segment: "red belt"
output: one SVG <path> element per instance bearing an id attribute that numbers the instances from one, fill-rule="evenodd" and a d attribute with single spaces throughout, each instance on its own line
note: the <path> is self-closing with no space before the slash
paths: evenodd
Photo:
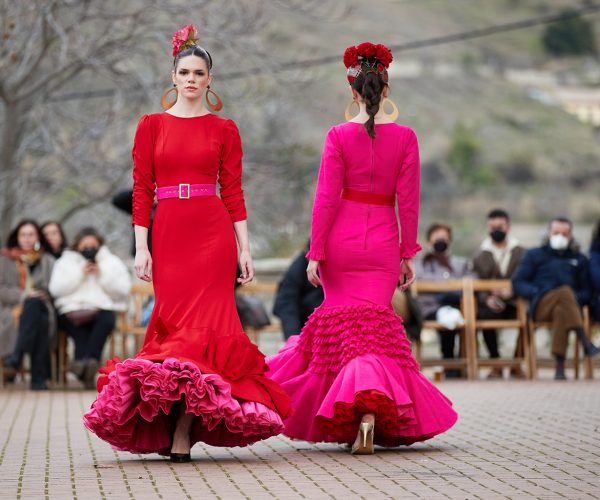
<path id="1" fill-rule="evenodd" d="M 176 186 L 157 187 L 156 191 L 157 200 L 169 198 L 189 199 L 190 197 L 203 196 L 210 196 L 216 194 L 216 186 L 213 184 L 187 184 L 183 183 Z"/>
<path id="2" fill-rule="evenodd" d="M 368 204 L 391 206 L 395 206 L 395 199 L 394 195 L 386 195 L 373 193 L 345 188 L 344 188 L 341 195 L 342 199 Z"/>

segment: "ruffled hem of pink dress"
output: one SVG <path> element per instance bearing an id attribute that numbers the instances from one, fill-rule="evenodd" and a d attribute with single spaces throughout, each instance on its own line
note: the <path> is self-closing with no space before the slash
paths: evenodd
<path id="1" fill-rule="evenodd" d="M 190 436 L 192 445 L 200 441 L 216 446 L 244 446 L 281 433 L 283 424 L 279 414 L 260 403 L 236 400 L 231 394 L 230 385 L 217 374 L 202 373 L 194 363 L 169 358 L 161 363 L 140 359 L 129 359 L 117 364 L 108 377 L 108 381 L 84 417 L 85 426 L 116 449 L 138 453 L 158 453 L 166 455 L 170 452 L 172 436 L 178 412 L 174 406 L 185 396 L 186 412 L 195 415 Z"/>
<path id="2" fill-rule="evenodd" d="M 348 443 L 355 440 L 362 413 L 375 413 L 375 444 L 389 447 L 409 444 L 429 439 L 452 428 L 458 417 L 450 402 L 420 371 L 410 351 L 401 323 L 395 320 L 380 306 L 364 305 L 351 308 L 355 315 L 362 308 L 360 339 L 351 338 L 340 331 L 356 331 L 356 323 L 349 315 L 346 307 L 317 309 L 300 336 L 292 337 L 280 352 L 266 361 L 269 367 L 268 376 L 278 383 L 291 397 L 295 412 L 285 422 L 284 434 L 292 438 L 316 442 L 322 441 Z M 305 334 L 312 337 L 328 338 L 328 342 L 321 342 L 314 338 L 302 338 Z M 373 318 L 374 329 L 368 329 L 369 318 Z M 338 315 L 338 321 L 332 321 L 334 315 Z M 389 348 L 384 349 L 384 338 Z"/>

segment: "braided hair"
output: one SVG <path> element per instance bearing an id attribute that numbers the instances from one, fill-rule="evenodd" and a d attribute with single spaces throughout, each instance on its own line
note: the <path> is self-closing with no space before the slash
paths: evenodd
<path id="1" fill-rule="evenodd" d="M 384 80 L 381 74 L 376 71 L 361 71 L 354 81 L 351 86 L 364 100 L 366 107 L 366 111 L 369 116 L 368 120 L 364 124 L 366 130 L 371 138 L 376 138 L 375 125 L 375 116 L 378 112 L 380 107 L 382 94 L 384 88 L 387 84 Z"/>

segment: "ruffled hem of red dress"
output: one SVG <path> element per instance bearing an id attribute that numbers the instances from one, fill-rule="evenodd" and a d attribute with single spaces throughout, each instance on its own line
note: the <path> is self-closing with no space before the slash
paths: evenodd
<path id="1" fill-rule="evenodd" d="M 219 374 L 204 373 L 192 362 L 170 358 L 161 363 L 140 359 L 130 359 L 115 364 L 98 397 L 84 417 L 85 426 L 117 449 L 137 453 L 153 453 L 168 454 L 180 402 L 184 397 L 187 413 L 195 415 L 190 436 L 192 445 L 200 441 L 216 446 L 243 446 L 279 434 L 284 428 L 279 414 L 261 403 L 249 401 L 242 401 L 232 397 L 230 385 Z"/>

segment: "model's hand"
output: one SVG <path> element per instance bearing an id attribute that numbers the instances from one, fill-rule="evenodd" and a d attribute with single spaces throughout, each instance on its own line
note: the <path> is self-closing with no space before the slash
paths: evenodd
<path id="1" fill-rule="evenodd" d="M 401 263 L 400 276 L 400 291 L 406 291 L 415 280 L 415 269 L 414 260 L 411 258 L 407 259 L 403 259 Z"/>
<path id="2" fill-rule="evenodd" d="M 321 281 L 318 272 L 319 261 L 315 260 L 309 260 L 309 263 L 307 267 L 307 276 L 310 283 L 315 287 L 321 286 Z"/>
<path id="3" fill-rule="evenodd" d="M 42 290 L 35 289 L 31 289 L 27 296 L 29 298 L 46 298 L 47 296 L 46 292 Z"/>
<path id="4" fill-rule="evenodd" d="M 251 255 L 248 250 L 241 250 L 239 258 L 239 262 L 241 270 L 241 275 L 237 279 L 238 283 L 245 284 L 253 280 L 254 274 L 254 267 Z"/>
<path id="5" fill-rule="evenodd" d="M 152 282 L 152 258 L 148 249 L 146 248 L 144 249 L 136 249 L 136 253 L 134 263 L 135 271 L 138 278 L 147 282 Z"/>

